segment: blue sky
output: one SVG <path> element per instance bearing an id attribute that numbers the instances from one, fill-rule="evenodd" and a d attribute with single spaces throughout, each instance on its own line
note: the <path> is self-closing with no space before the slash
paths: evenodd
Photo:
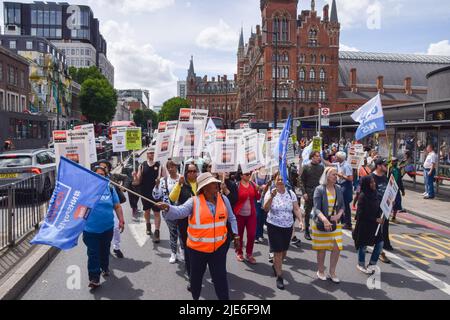
<path id="1" fill-rule="evenodd" d="M 95 16 L 99 18 L 102 32 L 108 42 L 108 56 L 115 67 L 116 88 L 145 88 L 151 91 L 151 104 L 157 105 L 176 94 L 176 81 L 186 77 L 190 56 L 194 55 L 196 74 L 201 75 L 216 76 L 221 73 L 231 76 L 236 72 L 236 53 L 240 28 L 243 26 L 247 41 L 251 27 L 261 23 L 259 0 L 91 0 L 67 1 L 72 4 L 88 4 L 93 10 Z M 378 52 L 439 54 L 450 55 L 450 0 L 336 0 L 342 28 L 341 33 L 341 49 Z M 299 11 L 310 8 L 310 0 L 299 0 Z M 321 14 L 323 5 L 332 0 L 316 0 L 317 11 Z"/>

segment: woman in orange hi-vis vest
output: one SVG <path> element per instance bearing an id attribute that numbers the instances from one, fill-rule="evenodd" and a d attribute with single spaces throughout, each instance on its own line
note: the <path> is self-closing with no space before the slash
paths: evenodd
<path id="1" fill-rule="evenodd" d="M 190 290 L 194 300 L 198 300 L 200 296 L 203 278 L 207 265 L 208 265 L 217 296 L 219 300 L 229 300 L 229 294 L 226 265 L 226 259 L 230 238 L 233 238 L 235 247 L 239 247 L 239 241 L 237 221 L 228 199 L 219 193 L 219 185 L 221 181 L 215 179 L 211 173 L 207 172 L 200 175 L 197 179 L 197 196 L 191 198 L 184 204 L 178 207 L 169 205 L 165 203 L 159 203 L 158 205 L 164 212 L 163 214 L 166 220 L 176 220 L 188 217 L 189 223 L 188 229 L 187 252 L 190 257 Z M 232 233 L 228 228 L 229 223 L 231 225 Z"/>

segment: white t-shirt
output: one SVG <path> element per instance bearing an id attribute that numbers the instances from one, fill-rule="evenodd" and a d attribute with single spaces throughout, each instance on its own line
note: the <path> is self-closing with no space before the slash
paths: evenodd
<path id="1" fill-rule="evenodd" d="M 267 222 L 275 226 L 282 228 L 289 228 L 293 225 L 294 221 L 293 216 L 294 216 L 293 209 L 294 204 L 297 200 L 295 193 L 292 191 L 285 190 L 287 191 L 283 194 L 278 193 L 272 201 L 271 207 L 267 218 Z M 270 199 L 271 195 L 270 189 L 266 194 L 264 200 L 264 204 Z"/>
<path id="2" fill-rule="evenodd" d="M 429 153 L 426 158 L 423 167 L 426 169 L 431 169 L 433 164 L 437 165 L 437 154 L 433 151 Z"/>

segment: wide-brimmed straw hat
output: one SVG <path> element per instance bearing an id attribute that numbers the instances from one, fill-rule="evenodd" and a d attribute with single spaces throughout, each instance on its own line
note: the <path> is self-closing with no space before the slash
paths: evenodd
<path id="1" fill-rule="evenodd" d="M 207 173 L 203 173 L 197 177 L 197 183 L 198 187 L 197 188 L 197 192 L 198 192 L 204 187 L 212 183 L 221 183 L 221 181 L 215 178 L 210 172 L 205 172 Z"/>

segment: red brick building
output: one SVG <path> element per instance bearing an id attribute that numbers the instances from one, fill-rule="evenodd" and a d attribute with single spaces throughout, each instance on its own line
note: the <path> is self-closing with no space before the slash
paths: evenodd
<path id="1" fill-rule="evenodd" d="M 193 56 L 191 59 L 187 79 L 187 94 L 186 99 L 190 101 L 192 109 L 205 109 L 209 110 L 209 116 L 213 116 L 223 118 L 225 124 L 228 124 L 228 128 L 236 119 L 238 101 L 237 100 L 237 93 L 235 81 L 237 76 L 235 74 L 234 79 L 230 80 L 226 75 L 218 75 L 217 79 L 213 76 L 209 81 L 207 76 L 201 77 L 197 77 L 194 68 Z"/>
<path id="2" fill-rule="evenodd" d="M 328 5 L 322 8 L 321 17 L 315 7 L 315 1 L 311 0 L 311 8 L 304 10 L 298 16 L 298 0 L 260 0 L 262 24 L 256 26 L 256 33 L 251 33 L 248 43 L 244 45 L 244 37 L 241 31 L 237 57 L 237 105 L 235 117 L 240 118 L 245 113 L 255 113 L 257 119 L 263 121 L 273 121 L 275 100 L 277 100 L 278 120 L 286 119 L 289 113 L 299 117 L 318 114 L 318 104 L 331 108 L 332 112 L 351 110 L 359 107 L 380 91 L 384 106 L 425 100 L 427 90 L 426 74 L 450 64 L 450 57 L 415 55 L 351 52 L 339 52 L 340 26 L 336 1 L 332 2 L 331 11 Z"/>

